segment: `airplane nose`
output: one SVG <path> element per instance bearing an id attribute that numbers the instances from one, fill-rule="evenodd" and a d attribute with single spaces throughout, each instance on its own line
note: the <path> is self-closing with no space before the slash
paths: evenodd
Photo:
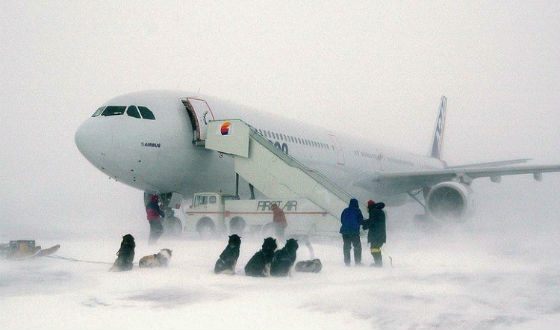
<path id="1" fill-rule="evenodd" d="M 112 136 L 110 131 L 110 127 L 103 127 L 102 123 L 96 122 L 96 118 L 90 118 L 80 125 L 75 134 L 75 144 L 82 155 L 95 166 L 103 169 L 106 153 L 110 151 Z"/>
<path id="2" fill-rule="evenodd" d="M 80 126 L 77 130 L 74 137 L 75 143 L 79 151 L 85 156 L 86 151 L 87 147 L 87 141 L 88 139 L 87 134 L 87 130 L 83 128 L 83 127 L 85 123 L 81 125 Z"/>

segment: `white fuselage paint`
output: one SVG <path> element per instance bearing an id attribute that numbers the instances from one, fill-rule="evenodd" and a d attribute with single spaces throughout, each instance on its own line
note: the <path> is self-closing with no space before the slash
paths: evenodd
<path id="1" fill-rule="evenodd" d="M 139 119 L 127 115 L 91 117 L 82 124 L 76 133 L 76 143 L 80 151 L 94 166 L 118 181 L 142 190 L 161 193 L 175 192 L 187 197 L 198 191 L 214 191 L 233 192 L 235 188 L 235 177 L 232 158 L 193 144 L 193 129 L 186 109 L 181 100 L 196 94 L 185 92 L 161 91 L 148 91 L 123 95 L 108 101 L 105 105 L 139 105 L 148 107 L 155 114 L 156 120 Z M 444 168 L 443 162 L 433 158 L 415 155 L 372 144 L 345 134 L 335 133 L 319 127 L 305 124 L 279 116 L 229 104 L 214 98 L 197 96 L 206 101 L 212 112 L 205 116 L 209 119 L 241 119 L 261 132 L 267 131 L 292 137 L 285 139 L 264 134 L 272 143 L 286 144 L 289 154 L 311 168 L 321 172 L 352 195 L 362 200 L 373 199 L 389 199 L 399 204 L 406 195 L 384 196 L 372 188 L 367 190 L 353 185 L 356 181 L 383 172 L 407 171 Z M 291 141 L 293 137 L 321 143 L 323 147 L 314 146 Z"/>

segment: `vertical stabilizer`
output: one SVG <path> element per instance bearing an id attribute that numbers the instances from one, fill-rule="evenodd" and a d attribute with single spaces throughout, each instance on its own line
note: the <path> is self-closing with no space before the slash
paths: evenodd
<path id="1" fill-rule="evenodd" d="M 433 140 L 430 153 L 430 156 L 441 160 L 442 154 L 442 150 L 444 134 L 447 102 L 447 98 L 444 96 L 442 96 L 435 127 L 433 136 Z"/>

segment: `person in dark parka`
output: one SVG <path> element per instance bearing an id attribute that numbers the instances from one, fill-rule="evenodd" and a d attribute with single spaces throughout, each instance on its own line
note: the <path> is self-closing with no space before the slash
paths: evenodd
<path id="1" fill-rule="evenodd" d="M 350 252 L 352 245 L 354 249 L 354 259 L 355 265 L 361 265 L 361 252 L 360 227 L 363 221 L 363 216 L 358 204 L 357 199 L 352 198 L 347 208 L 342 211 L 341 218 L 341 223 L 340 234 L 342 234 L 344 259 L 346 266 L 350 266 Z"/>
<path id="2" fill-rule="evenodd" d="M 374 261 L 374 266 L 378 267 L 382 267 L 383 264 L 382 259 L 381 248 L 384 243 L 386 243 L 386 222 L 385 224 L 386 216 L 383 210 L 385 203 L 376 203 L 371 200 L 368 203 L 368 211 L 369 217 L 363 224 L 363 230 L 369 229 L 368 236 L 368 241 L 370 244 L 371 251 Z"/>

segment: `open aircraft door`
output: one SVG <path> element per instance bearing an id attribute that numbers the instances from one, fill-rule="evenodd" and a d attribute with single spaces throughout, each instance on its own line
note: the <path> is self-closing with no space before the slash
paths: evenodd
<path id="1" fill-rule="evenodd" d="M 200 143 L 206 140 L 207 130 L 207 126 L 209 121 L 214 119 L 214 116 L 209 106 L 205 100 L 197 98 L 189 97 L 181 100 L 185 107 L 187 111 L 190 120 L 193 127 L 193 143 Z"/>

